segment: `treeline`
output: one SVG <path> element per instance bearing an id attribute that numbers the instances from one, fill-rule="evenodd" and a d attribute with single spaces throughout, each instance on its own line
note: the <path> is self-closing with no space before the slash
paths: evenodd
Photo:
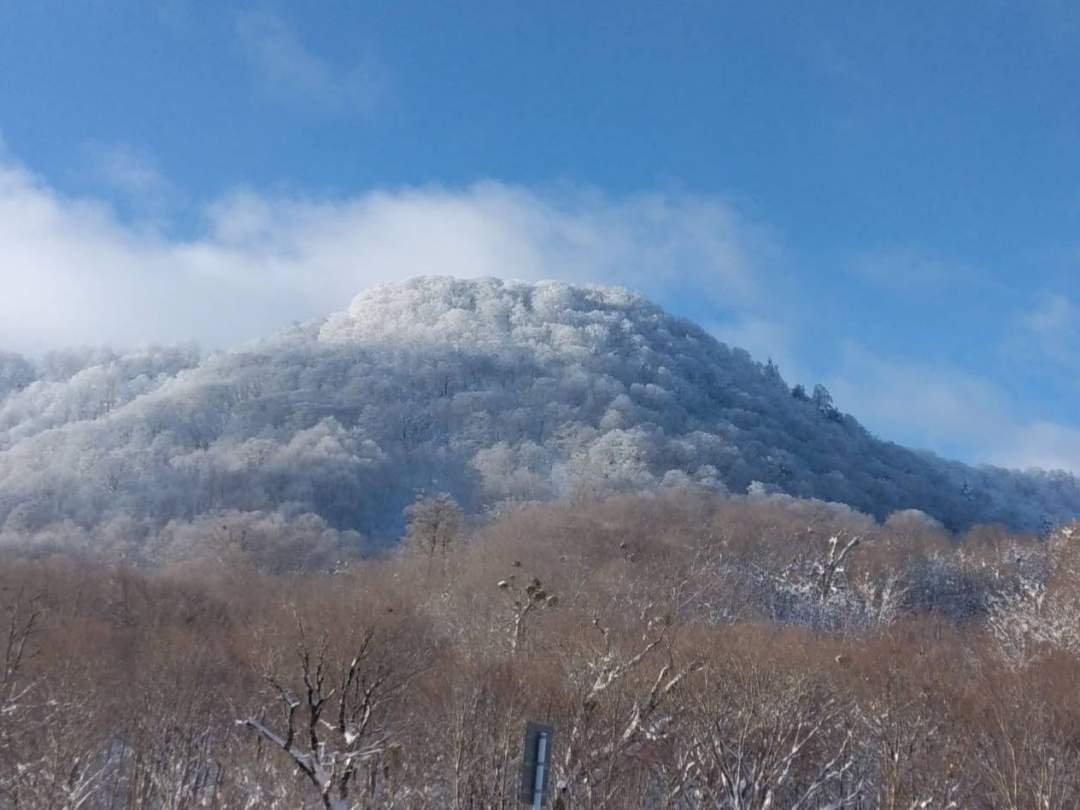
<path id="1" fill-rule="evenodd" d="M 552 805 L 563 808 L 1070 808 L 1080 805 L 1080 539 L 1067 528 L 1039 538 L 984 526 L 955 537 L 918 513 L 901 513 L 882 525 L 842 508 L 778 497 L 732 499 L 684 491 L 513 509 L 475 526 L 444 496 L 415 504 L 401 550 L 374 560 L 340 560 L 316 572 L 289 571 L 280 564 L 284 538 L 265 556 L 245 538 L 220 535 L 203 556 L 150 569 L 118 564 L 88 566 L 63 558 L 5 559 L 0 570 L 0 808 L 504 808 L 515 807 L 522 732 L 528 719 L 555 726 Z"/>
<path id="2" fill-rule="evenodd" d="M 419 491 L 448 491 L 472 514 L 506 501 L 543 501 L 696 486 L 734 494 L 773 492 L 844 503 L 881 519 L 899 509 L 919 508 L 955 531 L 988 522 L 1037 531 L 1080 516 L 1080 481 L 1070 473 L 971 467 L 881 441 L 840 410 L 824 388 L 790 388 L 774 364 L 762 364 L 624 290 L 558 284 L 423 278 L 366 291 L 345 311 L 253 344 L 203 357 L 190 348 L 152 348 L 128 354 L 105 351 L 64 352 L 33 360 L 0 353 L 0 551 L 87 553 L 105 549 L 158 563 L 175 559 L 224 512 L 259 533 L 269 524 L 319 536 L 318 544 L 386 546 L 402 533 L 401 513 Z"/>

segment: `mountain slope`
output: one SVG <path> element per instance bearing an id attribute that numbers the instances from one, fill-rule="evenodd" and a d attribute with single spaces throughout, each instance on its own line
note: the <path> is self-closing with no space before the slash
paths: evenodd
<path id="1" fill-rule="evenodd" d="M 840 501 L 877 516 L 915 507 L 956 528 L 989 520 L 1027 529 L 1080 514 L 1080 484 L 1065 473 L 1025 473 L 964 466 L 878 440 L 822 398 L 796 397 L 775 371 L 625 290 L 558 284 L 421 278 L 364 292 L 343 312 L 255 344 L 201 359 L 191 350 L 168 350 L 49 361 L 58 371 L 6 354 L 0 363 L 0 540 L 14 542 L 154 543 L 183 524 L 212 520 L 224 511 L 264 521 L 271 512 L 288 527 L 302 522 L 306 532 L 337 539 L 354 529 L 378 537 L 398 530 L 402 508 L 423 491 L 448 490 L 472 511 L 507 498 L 534 499 L 692 483 L 744 493 L 754 482 L 798 496 Z"/>

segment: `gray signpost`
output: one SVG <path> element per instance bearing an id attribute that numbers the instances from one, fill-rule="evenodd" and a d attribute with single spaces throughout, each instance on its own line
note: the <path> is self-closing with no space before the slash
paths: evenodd
<path id="1" fill-rule="evenodd" d="M 529 721 L 526 728 L 523 750 L 523 755 L 519 798 L 521 802 L 529 805 L 535 810 L 541 810 L 547 800 L 553 747 L 553 727 Z"/>

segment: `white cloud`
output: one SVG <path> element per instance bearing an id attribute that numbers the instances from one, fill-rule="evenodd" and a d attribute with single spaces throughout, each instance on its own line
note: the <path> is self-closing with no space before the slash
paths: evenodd
<path id="1" fill-rule="evenodd" d="M 695 289 L 697 296 L 727 309 L 751 305 L 759 293 L 756 259 L 769 249 L 765 238 L 720 200 L 690 196 L 642 195 L 618 199 L 574 189 L 545 194 L 489 181 L 460 189 L 431 188 L 378 191 L 334 201 L 271 197 L 240 191 L 209 206 L 204 233 L 190 240 L 173 240 L 141 223 L 126 225 L 102 202 L 64 196 L 18 165 L 0 163 L 0 347 L 31 351 L 70 344 L 167 342 L 194 339 L 214 347 L 268 334 L 286 324 L 343 309 L 354 294 L 371 284 L 423 274 L 508 277 L 626 284 L 664 301 L 673 289 Z"/>
<path id="2" fill-rule="evenodd" d="M 623 284 L 662 302 L 696 302 L 698 309 L 717 311 L 712 330 L 723 340 L 748 349 L 758 360 L 772 355 L 789 379 L 810 382 L 800 370 L 807 357 L 799 322 L 778 317 L 776 301 L 784 292 L 771 267 L 778 253 L 770 235 L 718 198 L 674 194 L 641 194 L 619 199 L 573 188 L 542 192 L 490 181 L 456 189 L 436 187 L 376 191 L 336 200 L 299 199 L 239 191 L 208 207 L 202 232 L 187 240 L 173 239 L 142 223 L 126 224 L 102 201 L 67 197 L 0 154 L 0 349 L 34 351 L 74 344 L 131 344 L 196 340 L 212 348 L 270 334 L 294 320 L 306 320 L 345 308 L 353 295 L 372 284 L 426 274 Z M 840 406 L 883 436 L 980 461 L 1017 465 L 1041 464 L 1080 470 L 1079 432 L 1065 426 L 1019 418 L 993 382 L 946 366 L 892 359 L 852 345 L 826 381 Z M 1055 304 L 1033 322 L 1047 328 L 1064 323 Z"/>
<path id="3" fill-rule="evenodd" d="M 993 452 L 991 460 L 1002 466 L 1024 469 L 1035 467 L 1046 469 L 1066 469 L 1080 475 L 1080 430 L 1070 427 L 1046 421 L 1036 421 L 1019 427 L 1007 435 L 1005 441 Z"/>
<path id="4" fill-rule="evenodd" d="M 856 344 L 848 344 L 838 369 L 826 382 L 841 409 L 854 414 L 875 432 L 890 438 L 909 437 L 925 447 L 984 447 L 987 437 L 1009 420 L 1004 399 L 989 381 L 951 367 L 899 360 L 878 355 Z"/>
<path id="5" fill-rule="evenodd" d="M 825 381 L 841 410 L 852 413 L 878 435 L 918 447 L 932 448 L 970 462 L 979 462 L 1014 468 L 1066 469 L 1080 475 L 1080 430 L 1048 421 L 1033 421 L 1017 415 L 1003 392 L 990 380 L 950 367 L 883 357 L 851 343 L 837 373 Z"/>
<path id="6" fill-rule="evenodd" d="M 769 235 L 720 199 L 683 194 L 638 194 L 623 199 L 574 188 L 540 192 L 494 182 L 453 189 L 437 187 L 373 191 L 338 200 L 296 199 L 239 190 L 207 207 L 203 231 L 190 240 L 175 240 L 142 222 L 126 225 L 104 202 L 68 197 L 0 155 L 0 348 L 31 352 L 65 346 L 197 340 L 212 348 L 267 335 L 295 320 L 309 320 L 346 307 L 354 294 L 373 284 L 429 274 L 623 284 L 662 302 L 696 301 L 697 309 L 715 310 L 714 334 L 762 360 L 771 355 L 789 380 L 811 381 L 803 372 L 807 356 L 798 322 L 779 318 L 777 278 L 771 266 L 777 252 Z M 1043 464 L 1080 471 L 1079 431 L 1059 424 L 1019 418 L 995 383 L 950 367 L 883 357 L 852 345 L 825 381 L 840 406 L 881 435 L 969 459 L 1013 465 Z M 1072 309 L 1050 298 L 1028 318 L 1030 329 L 1049 335 L 1071 327 Z M 157 180 L 136 161 L 120 166 L 133 188 L 152 187 Z"/>
<path id="7" fill-rule="evenodd" d="M 292 102 L 332 112 L 352 111 L 369 112 L 374 108 L 383 92 L 385 83 L 382 72 L 371 57 L 360 63 L 344 67 L 333 65 L 310 50 L 280 16 L 264 10 L 247 10 L 237 14 L 235 28 L 237 40 L 242 52 L 255 71 L 266 92 Z"/>

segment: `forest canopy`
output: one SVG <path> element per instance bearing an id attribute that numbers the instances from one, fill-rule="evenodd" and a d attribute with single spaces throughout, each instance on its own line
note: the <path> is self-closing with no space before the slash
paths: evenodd
<path id="1" fill-rule="evenodd" d="M 812 808 L 1074 808 L 1080 805 L 1080 524 L 1039 537 L 983 527 L 957 537 L 919 513 L 897 514 L 884 525 L 842 507 L 779 496 L 740 499 L 669 489 L 662 492 L 516 507 L 480 527 L 467 524 L 445 496 L 412 507 L 404 545 L 328 573 L 274 573 L 237 538 L 208 541 L 201 557 L 150 568 L 59 559 L 11 561 L 0 573 L 0 807 L 361 809 L 516 808 L 522 734 L 529 719 L 553 725 L 552 809 L 637 810 Z"/>
<path id="2" fill-rule="evenodd" d="M 1080 514 L 1080 485 L 1070 473 L 970 467 L 879 440 L 843 411 L 824 388 L 789 387 L 774 364 L 755 362 L 745 351 L 722 344 L 694 324 L 671 316 L 638 295 L 615 288 L 425 277 L 360 293 L 347 310 L 234 350 L 202 356 L 194 347 L 69 351 L 33 358 L 0 354 L 0 543 L 7 548 L 121 553 L 131 558 L 168 559 L 185 539 L 213 526 L 255 534 L 274 524 L 321 543 L 369 551 L 400 535 L 404 510 L 420 496 L 446 491 L 471 515 L 509 503 L 688 487 L 742 495 L 778 493 L 840 503 L 884 521 L 893 512 L 917 508 L 955 531 L 979 523 L 999 523 L 1021 530 L 1043 530 Z"/>

